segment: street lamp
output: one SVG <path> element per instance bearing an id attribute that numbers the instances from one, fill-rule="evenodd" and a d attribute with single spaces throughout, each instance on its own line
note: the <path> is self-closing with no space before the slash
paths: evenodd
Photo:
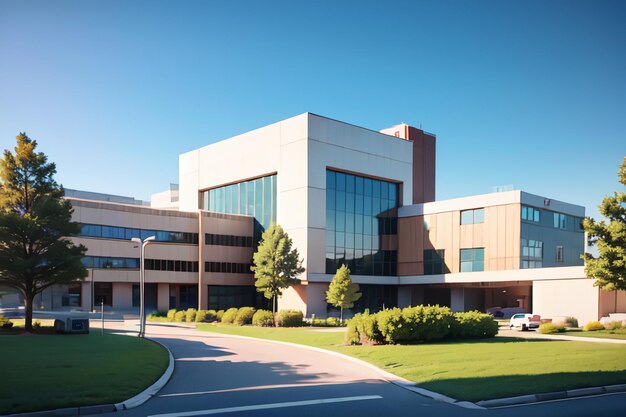
<path id="1" fill-rule="evenodd" d="M 155 236 L 151 236 L 141 241 L 140 238 L 135 237 L 130 240 L 133 242 L 141 245 L 140 262 L 140 327 L 138 336 L 143 338 L 145 335 L 145 292 L 144 294 L 145 286 L 145 267 L 144 263 L 145 257 L 145 247 L 150 244 L 154 242 L 156 238 Z"/>

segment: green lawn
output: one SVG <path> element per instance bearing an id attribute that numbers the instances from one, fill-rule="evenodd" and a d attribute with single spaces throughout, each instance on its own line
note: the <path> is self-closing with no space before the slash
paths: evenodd
<path id="1" fill-rule="evenodd" d="M 98 331 L 87 335 L 28 335 L 0 336 L 0 356 L 3 361 L 0 374 L 0 414 L 61 408 L 74 406 L 113 403 L 125 400 L 137 394 L 157 380 L 164 372 L 168 364 L 168 355 L 165 349 L 151 341 L 134 337 L 107 334 L 103 335 Z"/>
<path id="2" fill-rule="evenodd" d="M 397 375 L 416 382 L 421 387 L 463 400 L 475 401 L 527 394 L 620 383 L 626 383 L 626 345 L 615 345 L 580 342 L 535 340 L 499 337 L 485 340 L 448 342 L 415 345 L 377 346 L 343 346 L 343 333 L 322 332 L 306 328 L 295 329 L 243 327 L 204 324 L 197 327 L 203 330 L 291 342 L 329 349 L 359 358 Z"/>
<path id="3" fill-rule="evenodd" d="M 613 339 L 621 339 L 626 340 L 626 328 L 619 328 L 621 329 L 610 330 L 588 331 L 581 331 L 575 330 L 569 331 L 562 333 L 569 336 L 582 337 L 602 338 Z"/>

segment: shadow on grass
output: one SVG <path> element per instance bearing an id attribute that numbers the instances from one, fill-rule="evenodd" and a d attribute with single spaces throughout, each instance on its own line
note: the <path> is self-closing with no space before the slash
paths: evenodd
<path id="1" fill-rule="evenodd" d="M 426 342 L 422 341 L 416 342 L 406 342 L 397 344 L 398 346 L 431 345 L 440 345 L 463 344 L 495 344 L 518 343 L 535 343 L 540 342 L 544 343 L 548 342 L 552 342 L 555 340 L 545 339 L 538 339 L 503 336 L 501 337 L 471 339 L 449 339 L 437 340 Z"/>
<path id="2" fill-rule="evenodd" d="M 548 373 L 533 375 L 517 375 L 467 378 L 445 379 L 418 384 L 419 387 L 438 392 L 461 400 L 476 401 L 531 394 L 555 392 L 581 388 L 593 387 L 626 383 L 626 371 L 597 371 L 595 372 L 574 372 Z"/>

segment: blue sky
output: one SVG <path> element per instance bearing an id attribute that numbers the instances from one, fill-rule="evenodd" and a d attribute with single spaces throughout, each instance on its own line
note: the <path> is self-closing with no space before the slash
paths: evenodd
<path id="1" fill-rule="evenodd" d="M 472 1 L 352 1 L 179 1 L 4 1 L 0 2 L 0 149 L 13 148 L 15 135 L 24 130 L 58 166 L 57 180 L 67 187 L 146 198 L 178 180 L 178 154 L 307 111 L 377 130 L 403 121 L 438 135 L 437 199 L 491 192 L 492 186 L 512 184 L 515 188 L 586 206 L 593 217 L 601 197 L 619 188 L 616 173 L 626 149 L 626 3 L 619 1 Z"/>

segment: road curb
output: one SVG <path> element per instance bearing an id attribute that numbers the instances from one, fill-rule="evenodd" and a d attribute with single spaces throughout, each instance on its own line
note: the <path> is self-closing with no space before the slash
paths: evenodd
<path id="1" fill-rule="evenodd" d="M 626 392 L 626 384 L 620 384 L 597 387 L 583 388 L 564 391 L 526 395 L 489 400 L 479 401 L 476 404 L 484 408 L 497 408 L 520 405 L 528 404 L 545 401 L 563 400 L 583 397 Z"/>
<path id="2" fill-rule="evenodd" d="M 156 340 L 149 338 L 149 340 L 160 345 L 168 352 L 169 362 L 167 369 L 160 378 L 145 390 L 133 397 L 117 404 L 105 404 L 65 408 L 52 410 L 22 413 L 6 415 L 0 415 L 0 417 L 68 417 L 101 414 L 129 409 L 139 406 L 156 394 L 169 380 L 174 371 L 175 361 L 173 356 L 169 348 Z"/>
<path id="3" fill-rule="evenodd" d="M 175 366 L 175 360 L 169 348 L 155 339 L 149 338 L 152 342 L 159 344 L 168 352 L 169 362 L 167 369 L 159 379 L 154 383 L 142 392 L 131 398 L 119 403 L 114 404 L 115 409 L 118 411 L 134 408 L 146 402 L 165 386 L 173 374 Z"/>

